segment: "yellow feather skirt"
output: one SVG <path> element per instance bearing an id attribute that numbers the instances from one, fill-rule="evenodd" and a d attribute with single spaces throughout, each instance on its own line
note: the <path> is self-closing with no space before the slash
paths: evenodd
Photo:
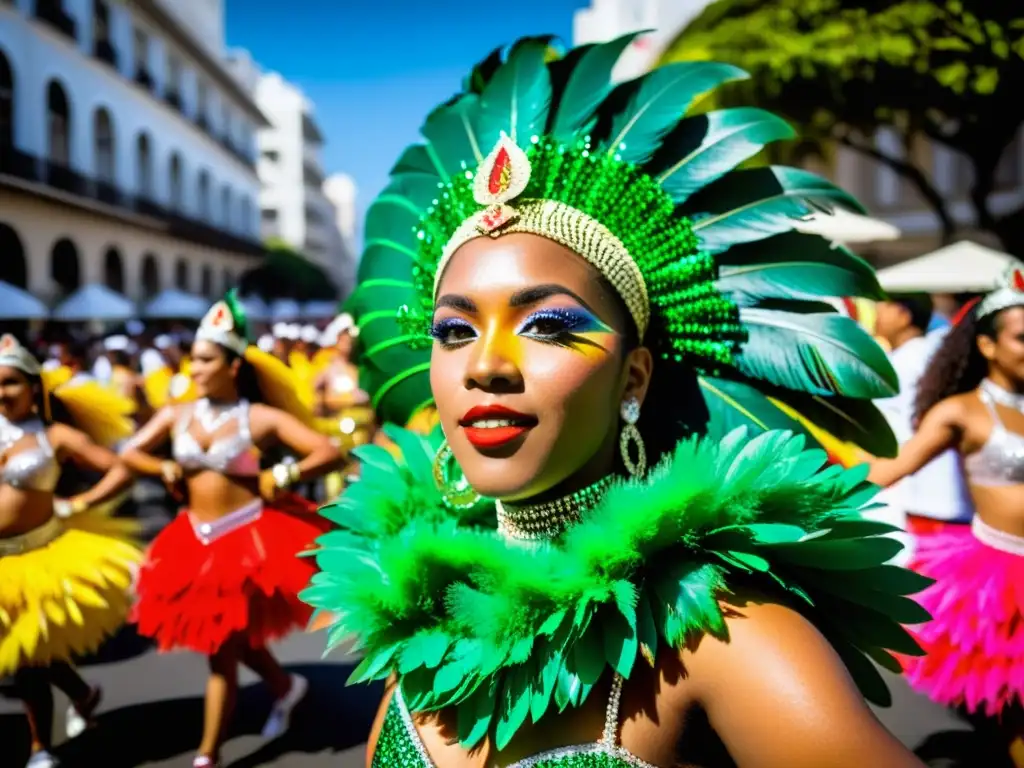
<path id="1" fill-rule="evenodd" d="M 142 551 L 132 535 L 139 529 L 135 521 L 112 518 L 111 513 L 115 505 L 106 505 L 58 522 L 60 530 L 45 544 L 18 554 L 3 554 L 0 540 L 0 679 L 25 666 L 43 666 L 93 652 L 123 624 L 129 609 L 132 583 L 142 557 Z"/>

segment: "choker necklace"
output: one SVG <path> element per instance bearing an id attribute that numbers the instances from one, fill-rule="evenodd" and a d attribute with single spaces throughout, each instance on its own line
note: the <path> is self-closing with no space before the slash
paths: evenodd
<path id="1" fill-rule="evenodd" d="M 610 475 L 594 484 L 565 497 L 537 504 L 517 504 L 500 501 L 496 502 L 498 531 L 504 538 L 530 540 L 553 539 L 559 536 L 572 525 L 582 520 L 582 516 L 599 502 L 614 480 L 614 476 Z"/>
<path id="2" fill-rule="evenodd" d="M 194 417 L 205 431 L 207 435 L 213 435 L 239 412 L 241 401 L 218 408 L 214 407 L 208 398 L 202 398 L 197 402 L 193 413 Z"/>
<path id="3" fill-rule="evenodd" d="M 982 380 L 980 387 L 990 398 L 998 404 L 1011 409 L 1024 413 L 1024 394 L 1021 394 L 1008 391 L 989 379 L 987 378 Z"/>

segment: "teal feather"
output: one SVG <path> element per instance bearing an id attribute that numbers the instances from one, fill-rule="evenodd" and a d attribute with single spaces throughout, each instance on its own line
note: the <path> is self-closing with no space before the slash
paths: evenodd
<path id="1" fill-rule="evenodd" d="M 532 136 L 544 134 L 551 101 L 551 83 L 545 60 L 547 46 L 539 41 L 533 41 L 517 48 L 503 67 L 497 71 L 486 87 L 480 101 L 480 109 L 475 122 L 475 130 L 483 155 L 487 155 L 504 132 L 522 146 L 526 146 Z"/>
<path id="2" fill-rule="evenodd" d="M 743 79 L 748 76 L 743 71 L 731 65 L 712 62 L 683 62 L 664 65 L 623 87 L 633 92 L 625 110 L 617 114 L 612 121 L 610 136 L 602 145 L 611 154 L 616 155 L 624 161 L 640 165 L 648 161 L 660 146 L 663 138 L 672 130 L 697 98 L 727 81 Z"/>
<path id="3" fill-rule="evenodd" d="M 425 146 L 421 144 L 415 144 L 407 147 L 390 171 L 391 175 L 410 173 L 417 173 L 438 176 L 442 175 L 442 169 L 435 166 Z"/>
<path id="4" fill-rule="evenodd" d="M 891 397 L 899 391 L 898 379 L 885 353 L 855 321 L 841 315 L 817 314 L 808 315 L 757 309 L 743 309 L 741 319 L 750 337 L 736 358 L 736 369 L 745 376 L 790 389 L 821 395 L 841 394 L 858 398 Z"/>
<path id="5" fill-rule="evenodd" d="M 584 130 L 593 121 L 596 110 L 613 89 L 612 72 L 622 53 L 641 32 L 634 32 L 605 43 L 589 46 L 574 65 L 560 99 L 549 133 L 554 138 L 568 142 Z"/>
<path id="6" fill-rule="evenodd" d="M 848 397 L 815 395 L 760 385 L 762 398 L 769 396 L 788 406 L 815 425 L 841 440 L 858 446 L 873 456 L 891 457 L 896 455 L 898 445 L 889 423 L 879 410 L 872 402 Z M 751 399 L 755 396 L 756 391 L 750 394 Z"/>
<path id="7" fill-rule="evenodd" d="M 741 107 L 714 111 L 682 121 L 666 142 L 666 151 L 671 144 L 671 156 L 678 159 L 666 168 L 657 172 L 654 177 L 677 204 L 683 202 L 696 192 L 734 169 L 743 162 L 756 155 L 769 143 L 793 138 L 796 134 L 787 122 L 771 113 L 757 108 Z"/>
<path id="8" fill-rule="evenodd" d="M 739 306 L 751 306 L 765 299 L 810 299 L 822 297 L 857 296 L 880 298 L 881 290 L 874 275 L 865 275 L 828 263 L 817 261 L 811 262 L 795 259 L 791 261 L 770 262 L 740 266 L 724 265 L 720 267 L 716 288 Z"/>
<path id="9" fill-rule="evenodd" d="M 853 197 L 830 182 L 810 172 L 778 166 L 732 172 L 691 197 L 679 209 L 680 213 L 694 217 L 693 229 L 700 239 L 704 249 L 713 254 L 718 254 L 735 245 L 759 240 L 793 230 L 798 220 L 815 211 L 829 211 L 838 206 L 860 213 L 865 211 Z"/>
<path id="10" fill-rule="evenodd" d="M 447 179 L 468 169 L 475 170 L 489 150 L 489 145 L 481 145 L 474 125 L 481 111 L 480 98 L 474 94 L 467 94 L 448 106 L 440 107 L 431 113 L 420 130 L 429 143 L 426 150 L 434 163 Z"/>

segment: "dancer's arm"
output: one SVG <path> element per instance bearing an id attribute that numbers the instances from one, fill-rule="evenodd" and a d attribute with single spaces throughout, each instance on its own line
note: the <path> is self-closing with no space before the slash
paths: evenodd
<path id="1" fill-rule="evenodd" d="M 916 472 L 946 450 L 960 444 L 965 420 L 965 406 L 962 398 L 954 397 L 942 401 L 926 414 L 914 436 L 901 447 L 897 457 L 890 459 L 879 458 L 871 460 L 868 480 L 883 487 L 887 487 Z"/>
<path id="2" fill-rule="evenodd" d="M 49 436 L 55 451 L 60 459 L 68 459 L 87 469 L 104 473 L 103 477 L 91 488 L 69 500 L 74 508 L 93 506 L 113 498 L 130 486 L 135 477 L 114 452 L 93 442 L 86 434 L 65 424 L 54 424 L 49 431 Z"/>
<path id="3" fill-rule="evenodd" d="M 317 478 L 343 465 L 343 455 L 327 436 L 317 432 L 287 412 L 261 404 L 252 405 L 250 413 L 250 428 L 255 441 L 260 445 L 275 442 L 283 445 L 302 458 L 296 463 L 290 480 L 292 484 Z M 272 470 L 267 470 L 261 475 L 260 488 L 264 496 L 274 496 L 269 491 L 275 486 Z"/>
<path id="4" fill-rule="evenodd" d="M 777 604 L 738 603 L 730 607 L 727 642 L 705 636 L 692 654 L 684 651 L 683 660 L 689 673 L 688 681 L 708 715 L 711 724 L 740 768 L 863 768 L 870 765 L 891 768 L 923 768 L 923 764 L 881 725 L 865 702 L 839 657 L 817 629 L 797 612 Z"/>
<path id="5" fill-rule="evenodd" d="M 162 477 L 165 481 L 170 482 L 171 467 L 176 467 L 175 473 L 180 475 L 180 468 L 177 464 L 153 455 L 150 453 L 168 440 L 177 417 L 175 406 L 166 406 L 156 413 L 123 448 L 121 456 L 126 465 L 139 475 Z"/>

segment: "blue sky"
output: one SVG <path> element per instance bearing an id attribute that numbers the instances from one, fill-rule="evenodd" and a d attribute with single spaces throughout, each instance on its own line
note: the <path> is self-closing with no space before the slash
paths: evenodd
<path id="1" fill-rule="evenodd" d="M 359 208 L 363 211 L 385 184 L 388 171 L 402 149 L 417 138 L 418 127 L 430 108 L 455 93 L 464 74 L 493 48 L 527 34 L 556 34 L 570 46 L 573 11 L 590 4 L 585 0 L 516 0 L 490 3 L 477 0 L 278 0 L 225 0 L 228 46 L 247 48 L 265 70 L 279 71 L 285 78 L 298 84 L 316 106 L 316 113 L 327 142 L 322 155 L 326 172 L 349 172 L 359 185 Z"/>

